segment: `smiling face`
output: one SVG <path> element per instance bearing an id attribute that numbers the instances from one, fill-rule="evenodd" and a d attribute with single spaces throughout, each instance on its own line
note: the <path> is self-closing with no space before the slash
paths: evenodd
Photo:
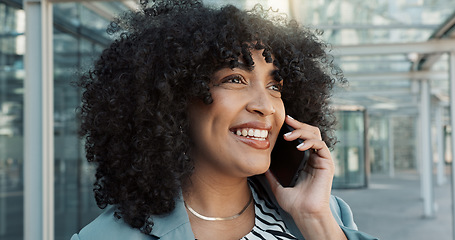
<path id="1" fill-rule="evenodd" d="M 239 67 L 233 69 L 224 67 L 213 74 L 210 92 L 213 99 L 213 104 L 205 104 L 201 101 L 197 101 L 190 105 L 189 111 L 191 135 L 193 143 L 191 155 L 195 162 L 195 173 L 209 174 L 214 176 L 239 177 L 247 177 L 265 172 L 270 164 L 270 155 L 274 144 L 285 117 L 285 111 L 281 96 L 282 83 L 276 81 L 272 75 L 276 68 L 272 63 L 267 63 L 262 55 L 262 50 L 255 50 L 251 52 L 255 64 L 253 70 L 249 69 L 241 63 Z"/>

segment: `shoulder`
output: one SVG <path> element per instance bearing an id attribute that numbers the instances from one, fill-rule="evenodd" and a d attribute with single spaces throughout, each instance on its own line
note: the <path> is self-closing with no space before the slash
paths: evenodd
<path id="1" fill-rule="evenodd" d="M 338 197 L 332 195 L 330 201 L 330 207 L 333 215 L 340 226 L 344 226 L 353 229 L 357 230 L 358 229 L 356 224 L 355 224 L 352 212 L 349 206 L 345 201 Z"/>
<path id="2" fill-rule="evenodd" d="M 72 236 L 71 240 L 100 240 L 98 239 L 122 240 L 126 239 L 133 240 L 149 240 L 156 239 L 151 236 L 144 234 L 137 229 L 131 227 L 121 219 L 117 219 L 114 215 L 115 207 L 109 206 L 104 212 L 93 221 L 84 227 L 79 233 Z"/>
<path id="3" fill-rule="evenodd" d="M 331 195 L 330 200 L 330 207 L 332 214 L 349 240 L 376 240 L 376 238 L 364 233 L 357 230 L 357 225 L 355 224 L 353 214 L 350 207 L 345 201 L 338 197 Z M 266 201 L 268 199 L 270 203 L 278 207 L 279 212 L 291 233 L 295 235 L 299 239 L 303 239 L 303 237 L 300 232 L 300 231 L 293 220 L 290 214 L 281 209 L 276 201 L 268 183 L 264 175 L 259 175 L 250 178 L 250 183 L 254 186 L 257 193 L 265 197 Z"/>
<path id="4" fill-rule="evenodd" d="M 338 197 L 332 195 L 330 201 L 330 206 L 332 214 L 349 240 L 375 240 L 379 239 L 362 232 L 358 231 L 357 225 L 355 224 L 353 214 L 350 207 L 345 201 Z"/>
<path id="5" fill-rule="evenodd" d="M 101 240 L 105 239 L 114 240 L 150 240 L 159 239 L 164 240 L 187 239 L 194 239 L 194 238 L 186 210 L 184 206 L 183 200 L 180 193 L 179 199 L 176 199 L 176 204 L 174 210 L 167 214 L 151 216 L 153 224 L 151 235 L 144 234 L 140 230 L 131 227 L 121 219 L 117 219 L 114 215 L 115 210 L 115 206 L 110 206 L 99 216 L 93 221 L 83 228 L 78 234 L 74 234 L 71 240 Z"/>

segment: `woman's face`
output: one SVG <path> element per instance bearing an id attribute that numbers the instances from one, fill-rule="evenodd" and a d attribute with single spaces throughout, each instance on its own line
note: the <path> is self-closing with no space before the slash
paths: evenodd
<path id="1" fill-rule="evenodd" d="M 195 173 L 201 172 L 205 175 L 211 174 L 215 177 L 225 176 L 230 177 L 245 177 L 263 173 L 267 170 L 270 164 L 270 154 L 285 117 L 285 111 L 281 96 L 282 82 L 277 82 L 272 75 L 276 68 L 272 63 L 266 63 L 261 50 L 253 50 L 252 55 L 254 62 L 254 69 L 250 70 L 241 63 L 239 67 L 233 69 L 229 68 L 223 68 L 213 74 L 211 86 L 211 91 L 213 103 L 208 105 L 198 101 L 191 104 L 189 110 L 191 134 L 193 145 L 191 156 L 195 161 Z"/>

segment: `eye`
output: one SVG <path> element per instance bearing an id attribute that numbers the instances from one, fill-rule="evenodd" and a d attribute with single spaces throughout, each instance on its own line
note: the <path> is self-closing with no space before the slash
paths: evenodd
<path id="1" fill-rule="evenodd" d="M 274 91 L 280 92 L 281 94 L 283 87 L 282 82 L 278 82 L 274 81 L 270 83 L 268 88 Z"/>
<path id="2" fill-rule="evenodd" d="M 223 79 L 222 83 L 226 83 L 241 84 L 246 82 L 244 78 L 242 77 L 244 76 L 239 75 L 235 74 L 237 75 L 231 75 Z"/>

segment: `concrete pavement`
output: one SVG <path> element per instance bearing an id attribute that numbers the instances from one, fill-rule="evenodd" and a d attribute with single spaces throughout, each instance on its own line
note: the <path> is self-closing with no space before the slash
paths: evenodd
<path id="1" fill-rule="evenodd" d="M 360 230 L 374 236 L 378 237 L 382 240 L 452 240 L 452 213 L 450 181 L 441 186 L 435 186 L 434 190 L 436 206 L 437 209 L 435 218 L 423 218 L 423 202 L 420 196 L 420 184 L 419 175 L 415 172 L 397 172 L 394 178 L 391 178 L 386 175 L 373 174 L 370 179 L 369 187 L 365 189 L 336 189 L 332 191 L 332 194 L 343 198 L 351 207 L 353 211 L 355 220 Z"/>

